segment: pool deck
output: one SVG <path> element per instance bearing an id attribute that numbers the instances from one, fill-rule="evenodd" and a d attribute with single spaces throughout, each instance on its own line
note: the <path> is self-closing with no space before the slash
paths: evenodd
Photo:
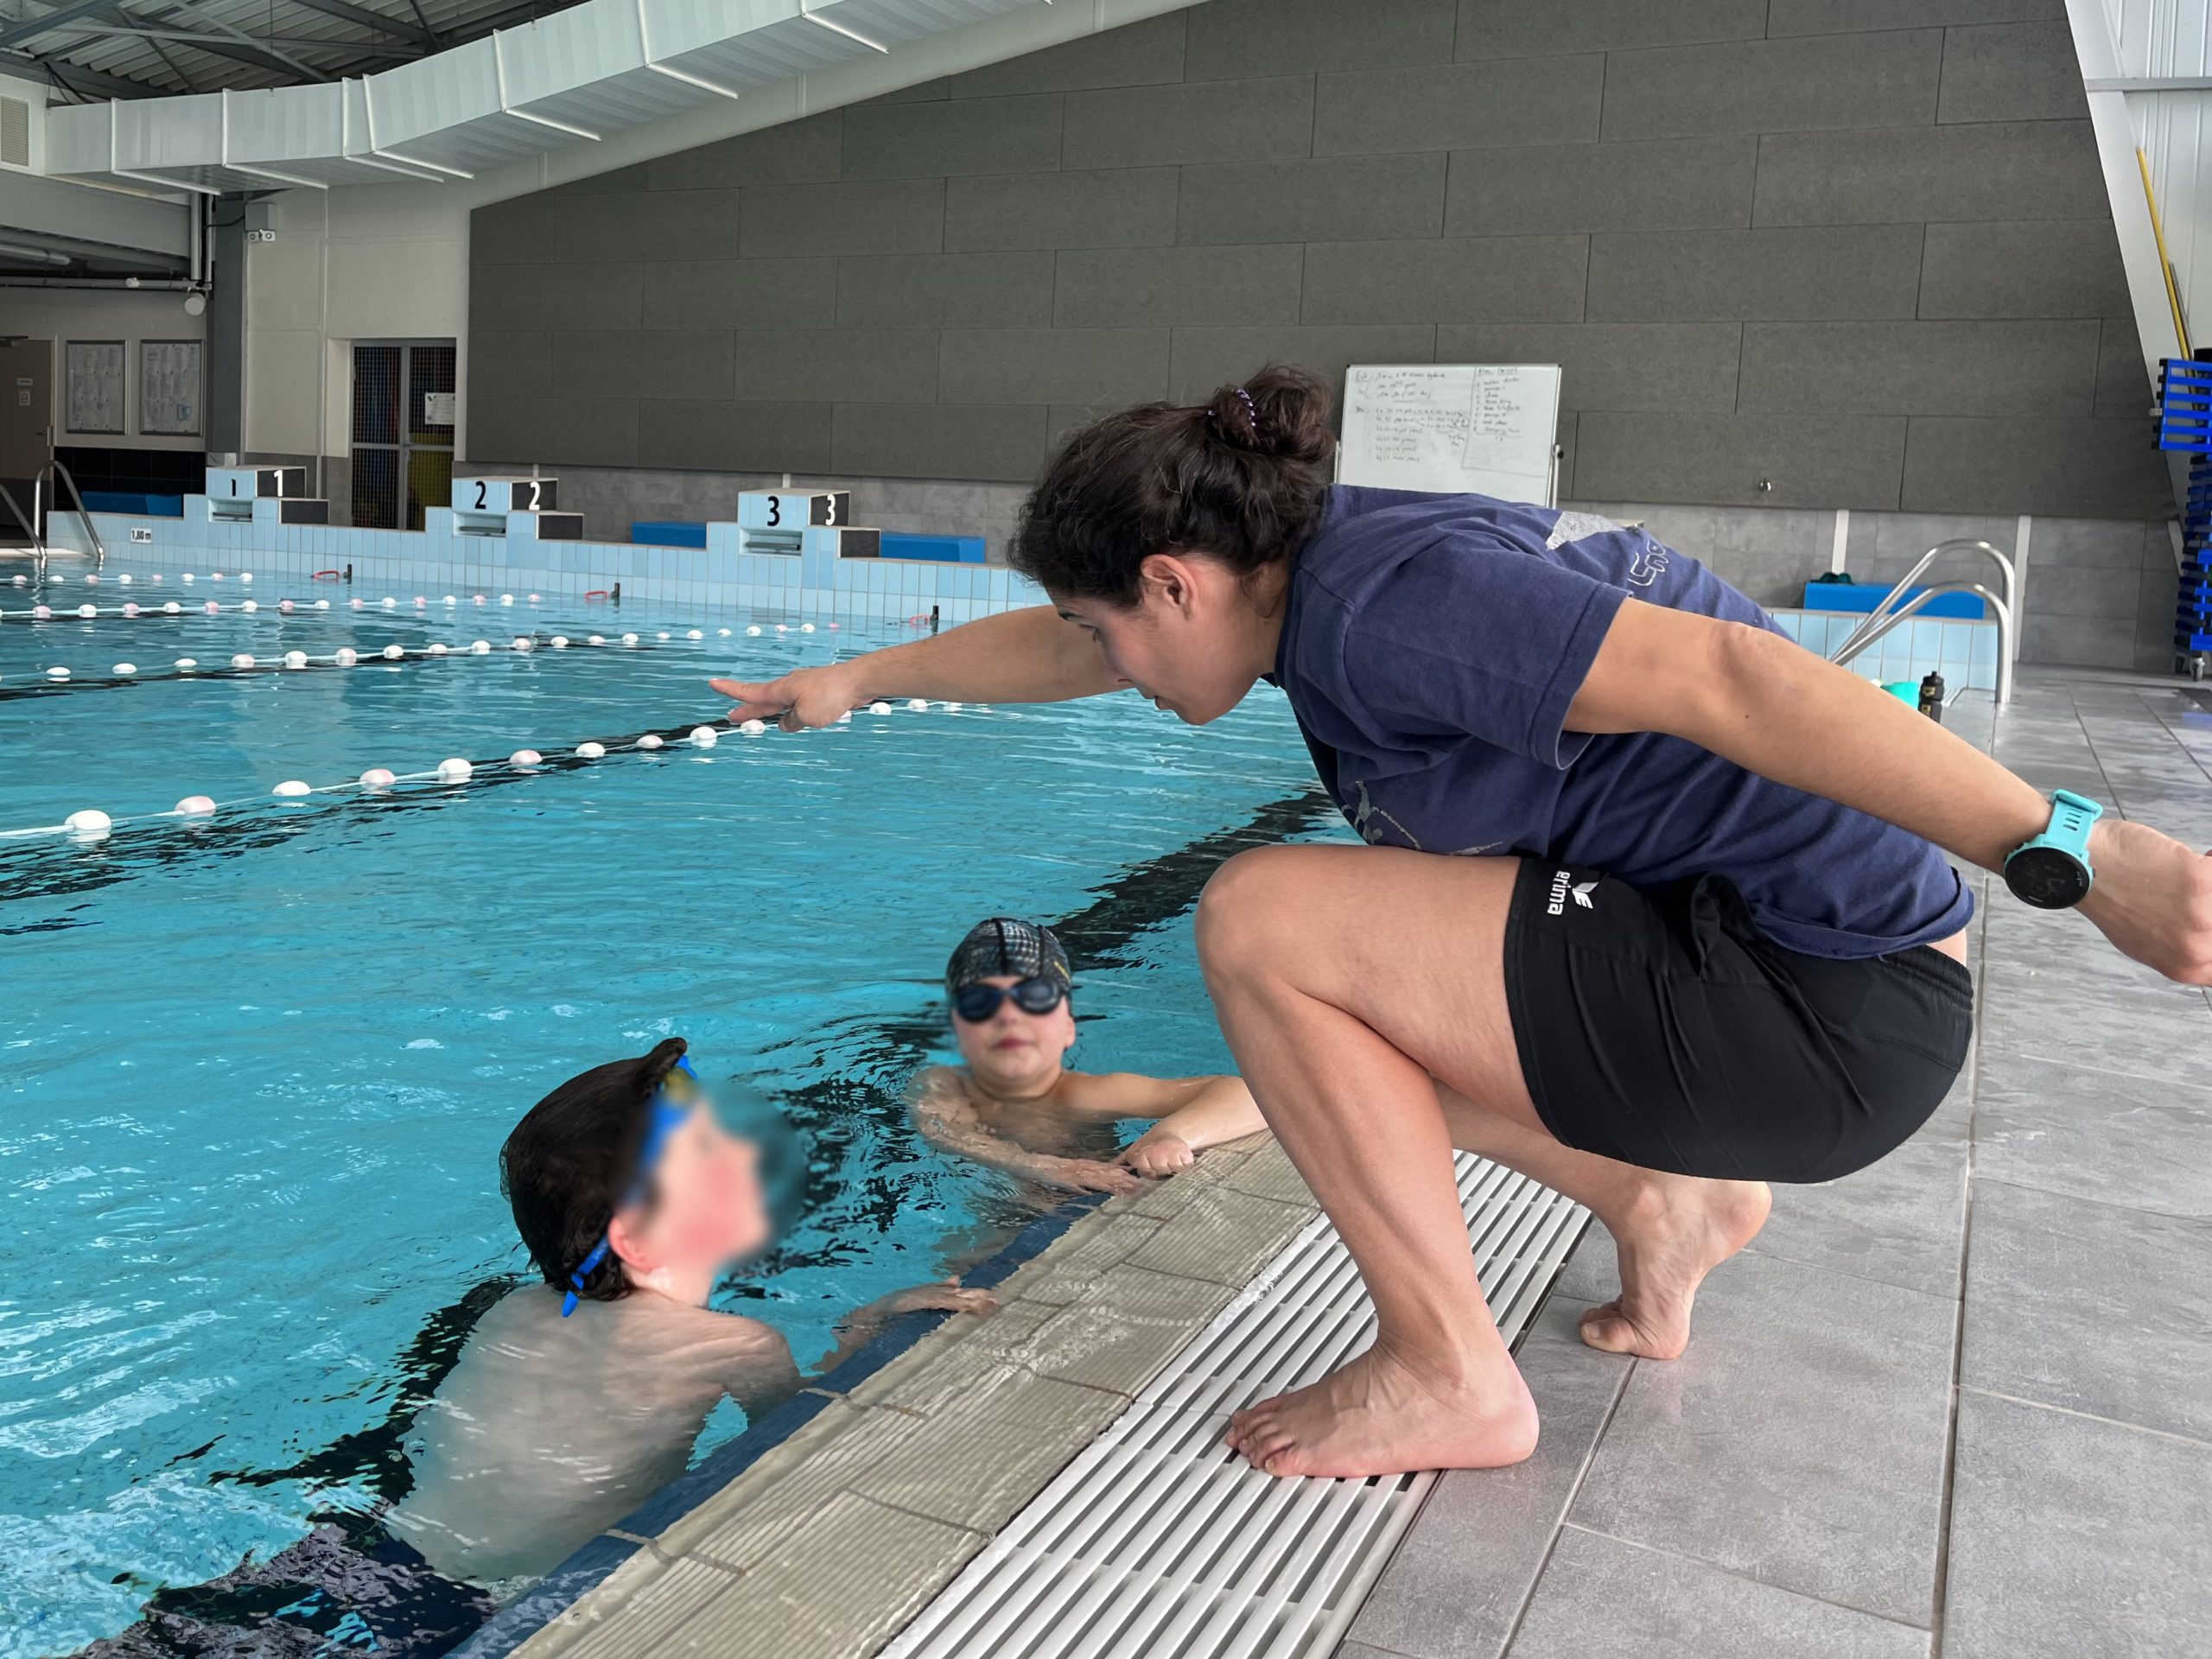
<path id="1" fill-rule="evenodd" d="M 1473 1659 L 1488 1656 L 2069 1656 L 2212 1651 L 2212 1002 L 2119 958 L 2080 918 L 2032 913 L 1999 893 L 1974 925 L 1980 1007 L 1974 1063 L 1929 1125 L 1890 1160 L 1840 1183 L 1781 1191 L 1767 1230 L 1707 1284 L 1689 1354 L 1669 1364 L 1626 1360 L 1582 1347 L 1575 1318 L 1613 1290 L 1611 1240 L 1592 1227 L 1519 1351 L 1546 1421 L 1537 1455 L 1515 1470 L 1445 1476 L 1402 1541 L 1338 1650 L 1348 1659 Z M 541 1624 L 470 1650 L 575 1659 L 668 1654 L 842 1659 L 877 1651 L 1315 1215 L 1311 1198 L 1278 1147 L 1262 1137 L 1212 1154 L 1173 1182 L 1094 1209 L 1001 1282 L 995 1317 L 951 1319 L 876 1370 L 843 1374 L 786 1408 L 788 1433 L 720 1489 L 647 1511 L 578 1557 L 584 1592 Z M 2044 787 L 2071 786 L 2201 845 L 2212 842 L 2212 709 L 2171 681 L 2030 671 L 2001 720 L 1981 696 L 1954 708 L 1953 727 Z"/>

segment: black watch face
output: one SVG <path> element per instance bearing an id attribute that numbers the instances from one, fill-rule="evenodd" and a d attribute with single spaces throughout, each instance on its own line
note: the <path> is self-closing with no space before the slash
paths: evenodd
<path id="1" fill-rule="evenodd" d="M 2063 909 L 2077 905 L 2089 892 L 2089 876 L 2078 859 L 2055 847 L 2033 847 L 2019 850 L 2006 861 L 2004 874 L 2012 892 L 2024 903 L 2043 909 Z"/>

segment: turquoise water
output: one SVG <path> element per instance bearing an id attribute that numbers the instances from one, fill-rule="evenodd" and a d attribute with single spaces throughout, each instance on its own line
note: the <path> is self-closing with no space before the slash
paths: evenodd
<path id="1" fill-rule="evenodd" d="M 1072 918 L 1083 1065 L 1188 1073 L 1226 1065 L 1190 950 L 1188 902 L 1228 833 L 1299 831 L 1312 772 L 1285 708 L 1267 692 L 1212 728 L 1192 732 L 1132 696 L 1065 707 L 863 714 L 833 731 L 614 755 L 586 766 L 278 802 L 266 793 L 281 779 L 335 785 L 374 765 L 402 772 L 686 725 L 723 711 L 702 682 L 710 671 L 761 677 L 889 638 L 855 631 L 749 637 L 728 613 L 539 607 L 421 618 L 363 613 L 0 624 L 0 694 L 22 693 L 57 662 L 76 676 L 66 690 L 0 696 L 0 831 L 97 805 L 118 820 L 108 839 L 0 838 L 0 1659 L 67 1653 L 130 1624 L 155 1589 L 211 1579 L 298 1538 L 311 1512 L 371 1506 L 395 1421 L 467 1296 L 522 1272 L 493 1164 L 506 1129 L 553 1083 L 672 1033 L 688 1037 L 703 1076 L 750 1084 L 783 1108 L 804 1146 L 808 1213 L 775 1253 L 721 1295 L 784 1329 L 804 1363 L 825 1351 L 845 1310 L 988 1251 L 1033 1211 L 1034 1196 L 931 1152 L 906 1131 L 899 1092 L 912 1066 L 948 1044 L 938 975 L 957 934 L 988 912 Z M 535 652 L 315 672 L 101 687 L 111 664 L 474 639 L 639 631 L 640 649 Z M 206 821 L 133 820 L 194 792 L 242 802 Z M 707 1443 L 743 1427 L 726 1402 Z"/>

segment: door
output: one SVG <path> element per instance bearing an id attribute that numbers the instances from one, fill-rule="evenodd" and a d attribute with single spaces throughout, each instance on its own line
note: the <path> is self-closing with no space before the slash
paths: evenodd
<path id="1" fill-rule="evenodd" d="M 353 351 L 351 521 L 355 526 L 422 530 L 426 507 L 449 505 L 453 458 L 456 350 L 452 341 L 358 343 Z"/>
<path id="2" fill-rule="evenodd" d="M 30 510 L 29 480 L 53 455 L 52 377 L 54 350 L 51 340 L 22 340 L 0 346 L 0 478 L 27 513 Z M 0 542 L 21 542 L 23 528 L 0 507 Z"/>

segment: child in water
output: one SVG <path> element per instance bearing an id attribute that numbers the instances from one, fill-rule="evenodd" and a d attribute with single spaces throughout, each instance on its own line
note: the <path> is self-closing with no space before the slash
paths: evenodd
<path id="1" fill-rule="evenodd" d="M 784 1336 L 762 1322 L 706 1306 L 720 1272 L 767 1244 L 773 1229 L 753 1144 L 722 1129 L 676 1038 L 641 1058 L 599 1065 L 562 1084 L 525 1115 L 501 1149 L 502 1187 L 543 1283 L 518 1287 L 484 1314 L 454 1371 L 417 1421 L 410 1452 L 416 1485 L 385 1524 L 446 1577 L 484 1585 L 543 1573 L 682 1471 L 708 1415 L 727 1394 L 754 1417 L 798 1390 L 804 1379 Z M 989 1294 L 944 1282 L 895 1293 L 855 1312 L 822 1369 L 833 1366 L 890 1316 L 922 1308 L 986 1313 L 996 1306 Z"/>
<path id="2" fill-rule="evenodd" d="M 1189 1166 L 1201 1149 L 1263 1129 L 1264 1122 L 1245 1084 L 1234 1075 L 1162 1079 L 1130 1073 L 1090 1074 L 1065 1068 L 1064 1058 L 1076 1039 L 1067 952 L 1048 928 L 1012 918 L 992 918 L 976 925 L 953 954 L 945 976 L 963 1067 L 926 1067 L 915 1079 L 912 1104 L 916 1127 L 933 1145 L 1051 1185 L 1077 1191 L 1126 1192 Z M 1128 1118 L 1159 1120 L 1140 1139 L 1117 1152 L 1113 1125 Z"/>

